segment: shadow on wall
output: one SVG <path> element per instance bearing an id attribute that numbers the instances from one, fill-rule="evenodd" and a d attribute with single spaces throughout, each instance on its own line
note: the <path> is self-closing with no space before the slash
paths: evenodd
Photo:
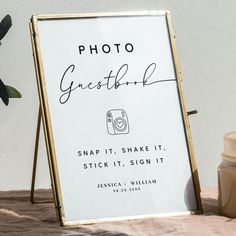
<path id="1" fill-rule="evenodd" d="M 187 210 L 191 211 L 195 211 L 198 210 L 197 201 L 194 185 L 192 176 L 195 176 L 195 173 L 193 173 L 193 174 L 189 179 L 186 185 L 184 194 L 184 198 L 185 204 L 187 208 Z"/>

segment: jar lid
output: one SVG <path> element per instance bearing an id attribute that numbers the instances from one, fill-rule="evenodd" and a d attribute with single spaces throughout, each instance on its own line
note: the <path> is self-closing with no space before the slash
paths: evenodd
<path id="1" fill-rule="evenodd" d="M 223 159 L 224 160 L 236 163 L 236 157 L 234 156 L 227 155 L 224 153 L 221 154 Z"/>
<path id="2" fill-rule="evenodd" d="M 231 156 L 236 158 L 236 132 L 234 131 L 235 132 L 226 133 L 224 136 L 224 151 L 225 155 Z"/>

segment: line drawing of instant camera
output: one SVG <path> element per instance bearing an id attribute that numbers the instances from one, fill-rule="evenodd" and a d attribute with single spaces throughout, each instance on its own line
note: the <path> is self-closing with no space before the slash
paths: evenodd
<path id="1" fill-rule="evenodd" d="M 113 135 L 129 134 L 129 126 L 128 117 L 126 113 L 123 109 L 113 109 L 106 112 L 106 122 L 108 134 Z"/>

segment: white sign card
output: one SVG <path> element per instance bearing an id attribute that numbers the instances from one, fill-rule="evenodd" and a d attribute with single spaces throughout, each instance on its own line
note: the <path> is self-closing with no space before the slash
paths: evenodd
<path id="1" fill-rule="evenodd" d="M 198 181 L 191 144 L 180 84 L 180 72 L 178 71 L 174 45 L 174 36 L 170 26 L 169 12 L 162 11 L 153 13 L 137 14 L 91 14 L 59 16 L 36 16 L 32 18 L 33 40 L 40 95 L 44 118 L 44 124 L 50 157 L 51 168 L 62 224 L 97 222 L 103 220 L 130 219 L 151 216 L 159 214 L 164 215 L 200 210 Z"/>

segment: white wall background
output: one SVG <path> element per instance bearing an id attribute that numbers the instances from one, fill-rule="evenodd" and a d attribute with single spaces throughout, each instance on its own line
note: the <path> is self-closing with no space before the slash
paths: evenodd
<path id="1" fill-rule="evenodd" d="M 0 46 L 0 77 L 4 82 L 17 88 L 21 91 L 23 99 L 11 100 L 7 108 L 0 100 L 0 190 L 25 189 L 30 188 L 36 124 L 37 120 L 38 102 L 37 90 L 28 24 L 32 14 L 61 13 L 69 13 L 109 11 L 125 11 L 167 9 L 171 11 L 174 28 L 176 35 L 177 44 L 184 81 L 183 87 L 188 110 L 197 108 L 200 113 L 190 118 L 191 127 L 199 171 L 201 186 L 216 186 L 216 170 L 220 160 L 220 154 L 223 149 L 223 134 L 229 131 L 236 130 L 236 68 L 235 64 L 236 58 L 236 1 L 232 0 L 200 0 L 196 1 L 186 0 L 159 1 L 155 0 L 76 0 L 0 0 L 0 16 L 1 20 L 6 14 L 11 14 L 14 24 Z M 44 188 L 50 186 L 49 176 L 43 139 L 41 139 L 40 150 L 40 159 L 37 183 L 37 187 Z"/>

